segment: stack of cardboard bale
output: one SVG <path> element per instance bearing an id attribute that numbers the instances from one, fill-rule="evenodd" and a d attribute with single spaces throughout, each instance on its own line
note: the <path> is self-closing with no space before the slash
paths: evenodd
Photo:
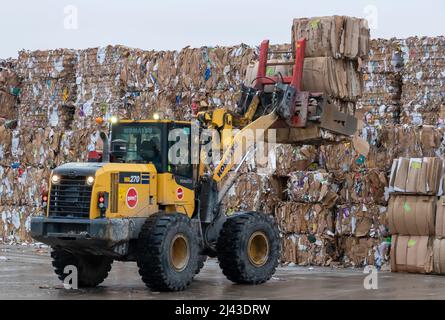
<path id="1" fill-rule="evenodd" d="M 357 100 L 361 97 L 363 83 L 362 75 L 359 69 L 363 60 L 368 56 L 370 35 L 367 20 L 342 16 L 325 17 L 294 19 L 292 29 L 292 40 L 293 46 L 300 39 L 305 38 L 307 42 L 306 48 L 303 81 L 303 90 L 313 92 L 323 92 L 329 95 L 340 109 L 354 114 Z"/>
<path id="2" fill-rule="evenodd" d="M 0 213 L 1 217 L 0 222 L 0 241 L 7 242 L 15 242 L 28 240 L 29 222 L 28 215 L 36 212 L 35 208 L 36 204 L 33 200 L 37 190 L 39 189 L 38 177 L 39 173 L 35 170 L 29 169 L 12 160 L 12 149 L 17 146 L 17 134 L 18 98 L 21 88 L 20 81 L 16 71 L 16 60 L 7 60 L 5 61 L 0 61 Z"/>
<path id="3" fill-rule="evenodd" d="M 396 39 L 374 39 L 370 41 L 370 52 L 368 58 L 364 61 L 363 70 L 364 86 L 363 95 L 358 104 L 360 111 L 360 115 L 366 124 L 379 125 L 395 124 L 399 122 L 401 92 L 402 88 L 402 79 L 401 73 L 403 66 L 403 61 L 401 51 L 400 41 Z"/>
<path id="4" fill-rule="evenodd" d="M 403 84 L 401 100 L 402 104 L 401 121 L 402 124 L 424 125 L 434 125 L 443 123 L 444 116 L 445 96 L 445 73 L 444 69 L 445 65 L 445 37 L 411 37 L 406 39 L 401 42 L 404 63 L 403 76 Z"/>
<path id="5" fill-rule="evenodd" d="M 0 118 L 8 120 L 15 120 L 17 113 L 17 107 L 18 97 L 20 93 L 20 84 L 18 76 L 14 70 L 16 62 L 10 59 L 8 60 L 0 60 Z"/>
<path id="6" fill-rule="evenodd" d="M 437 195 L 442 194 L 443 161 L 438 158 L 402 158 L 394 160 L 389 186 L 392 192 L 388 209 L 388 221 L 391 234 L 392 233 L 391 266 L 392 272 L 430 273 L 433 271 L 433 244 L 435 232 L 435 224 Z M 438 216 L 442 216 L 441 211 Z"/>
<path id="7" fill-rule="evenodd" d="M 283 261 L 304 264 L 329 265 L 341 260 L 344 266 L 362 266 L 368 264 L 382 265 L 386 258 L 386 243 L 381 248 L 382 239 L 385 234 L 385 211 L 384 189 L 387 184 L 386 175 L 373 166 L 369 159 L 356 151 L 351 142 L 320 147 L 319 159 L 320 171 L 291 173 L 289 183 L 289 202 L 280 204 L 276 210 L 277 218 L 285 235 Z M 307 40 L 305 71 L 303 81 L 303 89 L 315 92 L 325 92 L 344 111 L 355 113 L 356 104 L 362 93 L 362 75 L 359 70 L 363 59 L 367 59 L 369 34 L 365 20 L 337 16 L 308 19 L 295 19 L 292 30 L 294 42 L 304 36 Z M 307 257 L 306 251 L 312 252 L 313 257 Z M 305 234 L 309 235 L 309 241 L 305 241 Z M 309 224 L 308 228 L 304 228 L 304 223 Z"/>
<path id="8" fill-rule="evenodd" d="M 267 153 L 264 160 L 268 163 L 260 164 L 255 157 L 249 157 L 240 170 L 241 174 L 229 192 L 223 203 L 223 210 L 229 213 L 252 210 L 261 211 L 269 214 L 273 214 L 277 205 L 287 197 L 286 192 L 289 173 L 296 170 L 306 170 L 317 160 L 318 154 L 317 148 L 313 146 L 298 146 L 275 144 L 277 145 L 269 145 L 266 149 Z"/>
<path id="9" fill-rule="evenodd" d="M 279 203 L 276 208 L 275 213 L 276 218 L 283 236 L 283 250 L 282 261 L 286 263 L 293 263 L 299 265 L 306 265 L 329 266 L 333 262 L 338 260 L 338 255 L 334 231 L 334 217 L 332 209 L 337 199 L 336 186 L 334 183 L 333 175 L 322 170 L 318 171 L 299 171 L 291 173 L 288 180 L 287 201 Z"/>

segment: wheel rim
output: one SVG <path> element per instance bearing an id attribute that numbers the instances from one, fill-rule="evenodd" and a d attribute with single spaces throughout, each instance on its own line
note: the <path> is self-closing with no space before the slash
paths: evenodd
<path id="1" fill-rule="evenodd" d="M 250 238 L 248 244 L 248 254 L 249 260 L 254 266 L 259 267 L 263 266 L 267 261 L 269 257 L 269 241 L 265 233 L 261 231 L 256 231 L 258 232 L 253 233 Z"/>
<path id="2" fill-rule="evenodd" d="M 179 272 L 184 270 L 187 266 L 190 258 L 190 253 L 188 240 L 183 234 L 179 234 L 174 237 L 171 243 L 170 254 L 170 261 L 172 266 L 175 270 Z"/>

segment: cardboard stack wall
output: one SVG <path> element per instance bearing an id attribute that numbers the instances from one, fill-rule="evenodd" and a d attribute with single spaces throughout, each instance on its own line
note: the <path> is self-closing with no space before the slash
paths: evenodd
<path id="1" fill-rule="evenodd" d="M 392 272 L 433 273 L 433 247 L 435 234 L 437 197 L 443 193 L 443 161 L 438 158 L 399 158 L 394 161 L 389 184 L 391 195 L 388 210 L 388 219 L 390 231 L 392 235 L 391 262 L 391 268 Z"/>

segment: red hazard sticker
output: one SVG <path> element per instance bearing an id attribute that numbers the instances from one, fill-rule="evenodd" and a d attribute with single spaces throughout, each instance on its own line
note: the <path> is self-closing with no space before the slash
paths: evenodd
<path id="1" fill-rule="evenodd" d="M 137 206 L 138 202 L 138 193 L 136 189 L 134 188 L 130 188 L 127 192 L 126 200 L 127 206 L 131 209 L 133 209 Z"/>
<path id="2" fill-rule="evenodd" d="M 184 196 L 184 192 L 182 188 L 178 188 L 176 193 L 177 197 L 177 199 L 182 200 Z"/>

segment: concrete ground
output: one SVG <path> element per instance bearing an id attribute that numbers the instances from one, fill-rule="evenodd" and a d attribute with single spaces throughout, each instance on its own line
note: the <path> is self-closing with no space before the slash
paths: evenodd
<path id="1" fill-rule="evenodd" d="M 94 289 L 71 291 L 65 290 L 53 272 L 48 249 L 28 246 L 0 246 L 0 299 L 140 299 L 190 299 L 194 300 L 217 299 L 227 299 L 231 300 L 244 299 L 273 299 L 277 300 L 290 299 L 445 299 L 445 277 L 403 274 L 394 274 L 387 272 L 378 273 L 378 290 L 365 290 L 363 285 L 365 277 L 362 270 L 299 267 L 289 267 L 279 268 L 273 279 L 267 283 L 259 286 L 234 285 L 222 275 L 216 260 L 210 260 L 186 292 L 174 293 L 163 293 L 151 292 L 140 280 L 135 263 L 127 263 L 115 262 L 109 277 L 100 287 Z"/>

